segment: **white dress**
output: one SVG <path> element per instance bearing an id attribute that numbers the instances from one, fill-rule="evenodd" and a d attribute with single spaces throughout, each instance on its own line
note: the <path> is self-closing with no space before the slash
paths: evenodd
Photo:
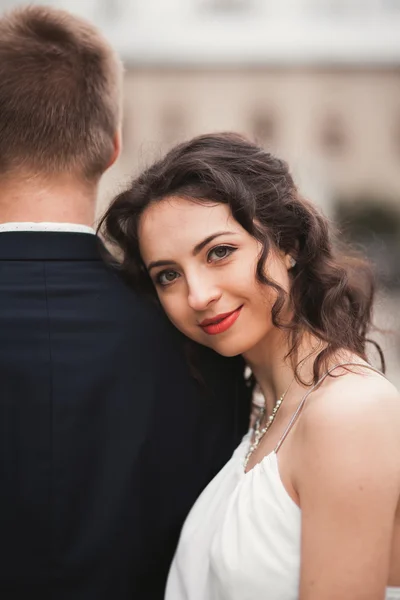
<path id="1" fill-rule="evenodd" d="M 251 431 L 244 438 L 229 461 L 205 489 L 193 507 L 184 525 L 168 579 L 165 600 L 259 600 L 264 597 L 270 600 L 297 600 L 299 591 L 301 527 L 301 510 L 288 494 L 281 480 L 279 472 L 278 454 L 274 450 L 247 473 L 244 472 L 244 459 L 249 447 Z M 400 588 L 387 588 L 386 600 L 400 599 Z M 287 430 L 278 446 L 287 434 Z"/>

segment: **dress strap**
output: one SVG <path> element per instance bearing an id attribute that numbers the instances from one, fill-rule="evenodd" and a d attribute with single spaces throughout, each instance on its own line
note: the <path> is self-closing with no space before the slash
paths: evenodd
<path id="1" fill-rule="evenodd" d="M 369 365 L 355 362 L 349 362 L 347 363 L 343 363 L 337 364 L 329 369 L 312 387 L 303 397 L 299 405 L 290 420 L 283 434 L 275 447 L 274 452 L 277 453 L 293 426 L 297 420 L 304 406 L 307 399 L 311 393 L 317 389 L 332 372 L 338 368 L 342 367 L 351 366 L 356 366 L 368 369 L 386 378 L 384 374 L 379 370 Z"/>

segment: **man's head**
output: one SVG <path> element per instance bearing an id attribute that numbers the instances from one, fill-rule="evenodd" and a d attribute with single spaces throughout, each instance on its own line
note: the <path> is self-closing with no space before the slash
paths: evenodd
<path id="1" fill-rule="evenodd" d="M 96 181 L 114 160 L 118 152 L 118 134 L 121 117 L 122 66 L 115 53 L 94 26 L 61 10 L 31 6 L 13 11 L 0 19 L 0 175 L 23 171 L 48 175 L 69 174 L 87 181 Z"/>

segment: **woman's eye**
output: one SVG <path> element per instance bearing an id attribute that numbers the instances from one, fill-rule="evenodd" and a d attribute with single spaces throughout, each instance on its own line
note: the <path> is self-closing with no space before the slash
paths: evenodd
<path id="1" fill-rule="evenodd" d="M 172 270 L 167 270 L 159 273 L 156 278 L 157 283 L 163 286 L 165 286 L 170 284 L 174 282 L 175 280 L 179 275 L 176 271 Z"/>
<path id="2" fill-rule="evenodd" d="M 220 246 L 213 248 L 208 254 L 207 258 L 209 262 L 222 260 L 222 259 L 226 258 L 234 252 L 237 249 L 229 246 Z"/>

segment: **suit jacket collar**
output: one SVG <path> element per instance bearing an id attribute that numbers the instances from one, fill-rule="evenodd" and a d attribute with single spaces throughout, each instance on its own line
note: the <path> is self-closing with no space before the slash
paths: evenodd
<path id="1" fill-rule="evenodd" d="M 6 222 L 4 223 L 0 223 L 0 233 L 7 232 L 26 231 L 24 232 L 32 231 L 39 232 L 37 231 L 46 232 L 67 232 L 96 234 L 95 230 L 93 228 L 86 225 L 73 223 L 60 222 Z"/>

